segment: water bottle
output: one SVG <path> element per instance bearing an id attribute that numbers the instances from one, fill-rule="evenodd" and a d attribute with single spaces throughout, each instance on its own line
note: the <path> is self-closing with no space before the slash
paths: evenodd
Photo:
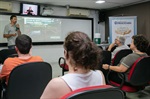
<path id="1" fill-rule="evenodd" d="M 101 37 L 100 33 L 95 33 L 94 37 L 94 41 L 96 44 L 100 44 L 101 42 Z"/>

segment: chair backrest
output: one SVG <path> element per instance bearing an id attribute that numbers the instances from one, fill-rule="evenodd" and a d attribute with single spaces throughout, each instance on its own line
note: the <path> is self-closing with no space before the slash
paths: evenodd
<path id="1" fill-rule="evenodd" d="M 110 66 L 111 60 L 111 52 L 109 51 L 102 51 L 102 57 L 103 55 L 102 60 L 102 64 L 109 64 Z"/>
<path id="2" fill-rule="evenodd" d="M 111 62 L 111 55 L 112 55 L 110 51 L 102 51 L 102 62 L 101 63 L 103 64 L 99 64 L 99 70 L 101 70 L 102 71 L 104 75 L 107 75 L 108 71 L 108 70 L 103 69 L 102 66 L 104 64 L 109 64 L 110 66 Z M 106 77 L 107 76 L 105 76 L 105 77 Z"/>
<path id="3" fill-rule="evenodd" d="M 147 52 L 146 52 L 150 57 L 150 43 L 147 49 Z"/>
<path id="4" fill-rule="evenodd" d="M 65 72 L 69 70 L 68 64 L 67 66 L 66 61 L 64 57 L 60 57 L 58 61 L 59 66 L 62 68 L 62 75 L 64 75 L 64 71 Z"/>
<path id="5" fill-rule="evenodd" d="M 137 59 L 132 66 L 129 73 L 128 78 L 129 82 L 133 85 L 140 86 L 148 84 L 150 81 L 150 57 L 141 57 Z"/>
<path id="6" fill-rule="evenodd" d="M 124 95 L 122 91 L 115 87 L 108 85 L 102 85 L 100 86 L 93 86 L 84 88 L 78 89 L 67 94 L 62 97 L 61 99 L 113 99 L 111 98 L 118 99 L 124 99 Z"/>
<path id="7" fill-rule="evenodd" d="M 18 54 L 12 54 L 7 57 L 18 57 Z"/>
<path id="8" fill-rule="evenodd" d="M 66 62 L 64 57 L 60 57 L 58 61 L 59 66 L 62 68 L 62 66 L 60 65 L 64 64 L 65 66 Z"/>
<path id="9" fill-rule="evenodd" d="M 121 50 L 115 54 L 114 58 L 112 60 L 112 65 L 114 66 L 118 65 L 121 59 L 131 53 L 132 53 L 132 50 L 128 49 L 123 49 L 125 50 Z"/>
<path id="10" fill-rule="evenodd" d="M 3 64 L 6 58 L 7 59 L 10 55 L 14 54 L 18 54 L 17 53 L 15 49 L 2 49 L 0 52 L 0 63 L 2 63 Z"/>
<path id="11" fill-rule="evenodd" d="M 6 99 L 40 99 L 40 97 L 42 94 L 45 88 L 48 83 L 52 78 L 52 69 L 50 64 L 45 62 L 32 62 L 30 63 L 26 63 L 16 67 L 16 68 L 13 69 L 10 75 L 6 92 Z"/>

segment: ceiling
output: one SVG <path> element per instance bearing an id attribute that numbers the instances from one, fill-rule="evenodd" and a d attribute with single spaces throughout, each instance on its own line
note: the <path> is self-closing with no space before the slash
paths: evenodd
<path id="1" fill-rule="evenodd" d="M 71 7 L 79 7 L 83 8 L 98 9 L 109 9 L 113 8 L 122 7 L 126 6 L 140 3 L 150 1 L 150 0 L 104 0 L 107 2 L 100 4 L 96 4 L 95 1 L 97 0 L 13 0 L 12 1 L 19 1 L 23 2 L 22 1 L 28 2 L 39 3 L 53 5 L 61 6 L 65 6 L 69 5 Z M 5 0 L 3 1 L 7 1 L 7 0 Z M 9 1 L 11 1 L 11 0 L 8 0 Z"/>

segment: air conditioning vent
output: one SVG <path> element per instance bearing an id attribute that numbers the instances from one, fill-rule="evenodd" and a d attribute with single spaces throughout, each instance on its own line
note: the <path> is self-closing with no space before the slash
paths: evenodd
<path id="1" fill-rule="evenodd" d="M 12 4 L 13 3 L 9 2 L 0 1 L 0 11 L 7 11 L 11 12 L 12 10 Z"/>
<path id="2" fill-rule="evenodd" d="M 70 8 L 69 11 L 68 16 L 75 16 L 88 17 L 89 15 L 89 10 L 80 9 L 76 9 Z"/>

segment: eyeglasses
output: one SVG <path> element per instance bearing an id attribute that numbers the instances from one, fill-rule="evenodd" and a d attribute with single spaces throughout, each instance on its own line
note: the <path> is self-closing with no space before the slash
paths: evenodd
<path id="1" fill-rule="evenodd" d="M 120 40 L 116 39 L 114 40 L 118 41 Z"/>

